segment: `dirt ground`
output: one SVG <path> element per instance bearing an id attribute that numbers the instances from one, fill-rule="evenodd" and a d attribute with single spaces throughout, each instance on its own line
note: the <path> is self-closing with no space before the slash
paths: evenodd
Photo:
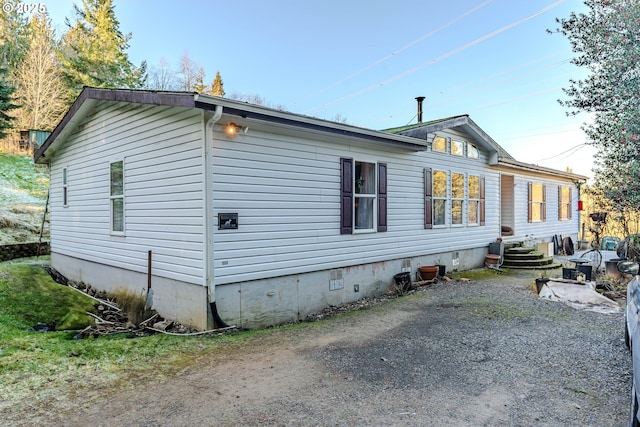
<path id="1" fill-rule="evenodd" d="M 423 425 L 456 426 L 534 425 L 547 426 L 570 425 L 613 426 L 626 424 L 631 362 L 623 341 L 623 316 L 578 311 L 562 304 L 538 300 L 531 290 L 531 278 L 501 278 L 492 282 L 438 283 L 409 296 L 362 311 L 297 328 L 285 328 L 196 356 L 188 365 L 173 372 L 157 371 L 157 375 L 117 382 L 111 390 L 79 388 L 60 391 L 58 400 L 33 403 L 12 411 L 4 422 L 10 425 L 81 426 L 256 426 L 359 425 L 382 426 L 406 426 Z"/>

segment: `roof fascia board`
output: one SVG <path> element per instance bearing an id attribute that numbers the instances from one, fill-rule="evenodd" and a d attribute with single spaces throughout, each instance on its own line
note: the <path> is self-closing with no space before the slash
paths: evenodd
<path id="1" fill-rule="evenodd" d="M 261 121 L 313 131 L 317 131 L 345 137 L 363 139 L 375 143 L 393 146 L 414 151 L 424 151 L 429 147 L 424 141 L 408 136 L 394 134 L 346 125 L 286 112 L 279 111 L 217 97 L 196 95 L 195 107 L 207 110 L 212 110 L 218 105 L 222 106 L 224 114 L 237 116 L 242 118 Z"/>
<path id="2" fill-rule="evenodd" d="M 34 162 L 39 163 L 43 163 L 45 153 L 58 138 L 66 133 L 84 118 L 88 111 L 94 105 L 99 101 L 126 102 L 155 105 L 160 105 L 193 108 L 195 103 L 193 93 L 165 92 L 157 92 L 137 90 L 113 89 L 105 89 L 85 87 L 59 123 L 40 148 L 34 155 Z"/>
<path id="3" fill-rule="evenodd" d="M 499 159 L 497 166 L 515 170 L 539 173 L 541 174 L 550 175 L 563 178 L 581 182 L 586 181 L 588 177 L 581 175 L 544 167 L 532 164 L 525 163 L 512 160 L 503 159 Z"/>

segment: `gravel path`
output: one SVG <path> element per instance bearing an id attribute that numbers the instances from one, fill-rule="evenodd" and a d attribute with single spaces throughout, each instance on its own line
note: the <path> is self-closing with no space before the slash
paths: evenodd
<path id="1" fill-rule="evenodd" d="M 44 408 L 30 408 L 28 423 L 17 410 L 11 420 L 16 425 L 168 426 L 199 425 L 237 426 L 241 425 L 308 426 L 498 426 L 562 426 L 566 425 L 625 426 L 628 413 L 631 361 L 623 339 L 624 314 L 610 315 L 579 311 L 559 303 L 539 300 L 531 291 L 532 277 L 497 276 L 490 281 L 440 283 L 424 288 L 412 295 L 348 315 L 291 329 L 283 328 L 219 350 L 203 353 L 178 373 L 119 384 L 118 389 L 103 391 L 80 390 L 65 392 L 57 402 Z"/>

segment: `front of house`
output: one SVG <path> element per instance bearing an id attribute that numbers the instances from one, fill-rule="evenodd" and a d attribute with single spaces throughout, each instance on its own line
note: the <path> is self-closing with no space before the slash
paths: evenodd
<path id="1" fill-rule="evenodd" d="M 211 327 L 216 314 L 228 324 L 251 328 L 299 320 L 329 305 L 337 305 L 386 291 L 395 274 L 405 271 L 415 272 L 419 266 L 438 263 L 460 270 L 482 266 L 488 245 L 508 229 L 504 239 L 549 241 L 553 235 L 578 237 L 577 184 L 585 177 L 520 163 L 512 159 L 466 115 L 383 132 L 320 120 L 217 97 L 194 94 L 86 88 L 34 158 L 51 166 L 51 264 L 66 276 L 110 291 L 121 286 L 144 293 L 151 282 L 154 308 L 164 316 L 202 329 Z"/>

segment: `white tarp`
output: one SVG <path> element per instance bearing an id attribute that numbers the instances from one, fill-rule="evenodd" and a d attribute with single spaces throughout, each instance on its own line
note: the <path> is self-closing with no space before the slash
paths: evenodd
<path id="1" fill-rule="evenodd" d="M 543 285 L 538 297 L 554 301 L 562 302 L 574 308 L 592 311 L 607 314 L 619 313 L 622 309 L 618 303 L 606 297 L 595 291 L 595 284 L 592 282 L 588 282 L 584 285 L 558 282 L 552 280 Z"/>

